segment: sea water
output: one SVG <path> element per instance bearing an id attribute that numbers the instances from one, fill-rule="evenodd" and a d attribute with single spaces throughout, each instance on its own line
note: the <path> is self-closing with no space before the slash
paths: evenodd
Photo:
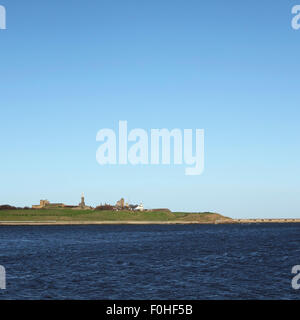
<path id="1" fill-rule="evenodd" d="M 6 290 L 0 290 L 0 299 L 300 299 L 300 291 L 293 289 L 291 283 L 294 276 L 291 272 L 293 265 L 300 265 L 300 224 L 255 224 L 250 225 L 109 225 L 87 226 L 0 226 L 0 264 L 6 269 Z"/>

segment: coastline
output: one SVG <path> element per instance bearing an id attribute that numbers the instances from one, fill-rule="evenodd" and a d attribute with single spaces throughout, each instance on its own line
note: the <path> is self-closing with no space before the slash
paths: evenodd
<path id="1" fill-rule="evenodd" d="M 165 210 L 155 211 L 134 212 L 125 210 L 121 211 L 101 210 L 74 210 L 71 208 L 56 208 L 52 209 L 32 209 L 0 210 L 0 226 L 45 226 L 84 225 L 206 225 L 229 224 L 236 224 L 243 225 L 247 224 L 294 223 L 300 223 L 300 219 L 291 218 L 257 219 L 233 219 L 217 213 L 207 212 L 190 213 L 188 212 L 173 212 Z"/>
<path id="2" fill-rule="evenodd" d="M 237 219 L 231 219 L 233 220 L 217 221 L 155 221 L 136 221 L 132 220 L 122 221 L 0 221 L 0 226 L 49 226 L 84 225 L 206 225 L 229 224 L 237 224 L 241 225 L 248 224 L 277 224 L 296 223 L 300 223 L 300 219 L 249 219 L 245 220 Z"/>
<path id="3" fill-rule="evenodd" d="M 233 222 L 210 222 L 188 221 L 0 221 L 0 226 L 46 226 L 55 225 L 59 226 L 70 225 L 177 225 L 204 224 L 230 224 Z"/>

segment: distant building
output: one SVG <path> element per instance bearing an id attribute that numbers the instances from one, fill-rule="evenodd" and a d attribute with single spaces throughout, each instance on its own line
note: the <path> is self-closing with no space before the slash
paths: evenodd
<path id="1" fill-rule="evenodd" d="M 51 208 L 62 208 L 66 206 L 62 203 L 51 203 L 47 200 L 40 200 L 40 204 L 38 205 L 33 205 L 32 208 L 34 209 Z"/>
<path id="2" fill-rule="evenodd" d="M 79 207 L 83 209 L 86 207 L 85 202 L 84 194 L 82 192 L 81 201 L 79 204 Z"/>
<path id="3" fill-rule="evenodd" d="M 139 204 L 141 205 L 135 205 L 125 202 L 124 198 L 121 198 L 116 204 L 114 208 L 114 210 L 121 210 L 138 211 L 145 211 L 144 207 L 142 203 Z"/>
<path id="4" fill-rule="evenodd" d="M 85 198 L 83 193 L 82 192 L 81 201 L 77 207 L 73 208 L 75 210 L 88 210 L 93 208 L 89 206 L 86 206 L 85 202 Z"/>
<path id="5" fill-rule="evenodd" d="M 135 210 L 138 211 L 144 211 L 145 210 L 143 204 L 142 203 L 136 207 Z"/>
<path id="6" fill-rule="evenodd" d="M 62 203 L 51 203 L 47 200 L 40 200 L 40 204 L 38 205 L 33 205 L 32 208 L 35 209 L 49 209 L 64 208 L 81 209 L 85 210 L 90 209 L 92 208 L 88 206 L 86 206 L 85 201 L 84 194 L 82 194 L 81 199 L 81 201 L 78 206 L 74 206 L 66 205 Z"/>
<path id="7" fill-rule="evenodd" d="M 117 200 L 116 207 L 118 209 L 124 209 L 125 205 L 125 201 L 124 198 L 121 198 L 118 202 Z"/>

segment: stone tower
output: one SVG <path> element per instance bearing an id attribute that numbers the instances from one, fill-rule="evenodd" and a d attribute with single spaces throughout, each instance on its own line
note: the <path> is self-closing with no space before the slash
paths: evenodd
<path id="1" fill-rule="evenodd" d="M 78 205 L 82 208 L 85 208 L 85 202 L 84 193 L 82 193 L 81 199 L 81 203 Z"/>

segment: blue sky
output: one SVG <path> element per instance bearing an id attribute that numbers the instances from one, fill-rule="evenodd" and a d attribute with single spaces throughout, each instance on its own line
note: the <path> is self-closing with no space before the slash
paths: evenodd
<path id="1" fill-rule="evenodd" d="M 215 211 L 231 217 L 300 217 L 299 120 L 299 68 L 300 32 L 291 28 L 291 8 L 300 1 L 224 1 L 176 0 L 152 1 L 136 0 L 36 1 L 0 0 L 7 10 L 7 30 L 0 30 L 0 108 L 1 112 L 0 139 L 1 156 L 0 167 L 0 203 L 24 206 L 33 204 L 44 198 L 54 202 L 79 203 L 81 192 L 86 193 L 86 202 L 93 206 L 105 201 L 113 203 L 123 196 L 133 202 L 143 202 L 146 207 L 167 207 L 177 211 Z M 101 128 L 117 128 L 119 120 L 127 120 L 129 129 L 174 128 L 205 129 L 205 172 L 200 176 L 185 176 L 183 166 L 100 166 L 96 161 L 96 151 L 99 146 L 95 136 Z"/>

